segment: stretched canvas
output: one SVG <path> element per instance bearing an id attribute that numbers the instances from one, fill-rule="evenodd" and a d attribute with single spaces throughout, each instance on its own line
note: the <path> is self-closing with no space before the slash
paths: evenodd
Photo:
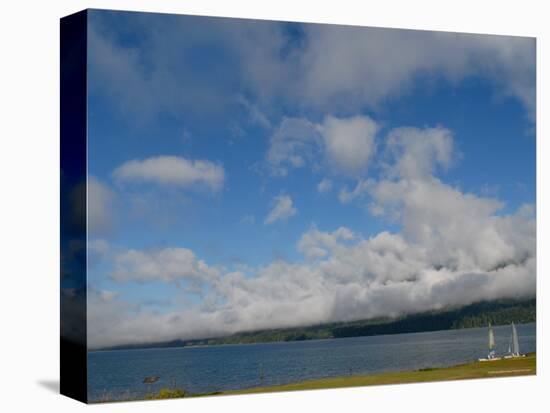
<path id="1" fill-rule="evenodd" d="M 534 38 L 102 10 L 86 10 L 61 19 L 61 393 L 87 403 L 187 397 L 525 375 L 536 373 L 536 62 Z"/>

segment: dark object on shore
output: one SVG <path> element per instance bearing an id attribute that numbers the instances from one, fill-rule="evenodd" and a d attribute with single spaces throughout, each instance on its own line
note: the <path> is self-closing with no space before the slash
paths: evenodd
<path id="1" fill-rule="evenodd" d="M 170 389 L 166 388 L 159 390 L 158 393 L 157 393 L 146 396 L 147 399 L 166 399 L 181 398 L 186 397 L 187 393 L 182 389 Z"/>
<path id="2" fill-rule="evenodd" d="M 146 384 L 152 384 L 158 381 L 160 377 L 161 376 L 149 376 L 145 378 L 144 377 L 143 383 Z"/>

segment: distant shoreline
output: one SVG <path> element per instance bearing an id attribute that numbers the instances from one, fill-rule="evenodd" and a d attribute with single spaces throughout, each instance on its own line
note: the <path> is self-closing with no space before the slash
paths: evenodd
<path id="1" fill-rule="evenodd" d="M 229 347 L 240 346 L 244 347 L 249 346 L 268 344 L 275 345 L 284 345 L 302 342 L 319 342 L 335 340 L 372 337 L 380 337 L 398 335 L 433 333 L 444 331 L 453 331 L 465 329 L 484 328 L 487 327 L 464 327 L 466 328 L 419 331 L 402 333 L 381 334 L 365 336 L 347 337 L 337 337 L 312 339 L 297 341 L 282 341 L 262 342 L 240 343 L 205 344 L 197 345 L 191 345 L 163 347 L 142 347 L 122 348 L 108 349 L 88 350 L 88 353 L 110 352 L 125 351 L 156 350 L 187 349 L 192 349 L 218 347 Z M 536 320 L 531 322 L 523 323 L 518 325 L 523 325 L 536 324 Z M 497 324 L 493 327 L 498 327 L 507 326 L 507 324 Z"/>

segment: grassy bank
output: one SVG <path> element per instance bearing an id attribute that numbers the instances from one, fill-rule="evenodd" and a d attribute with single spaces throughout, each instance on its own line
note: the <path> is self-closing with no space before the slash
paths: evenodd
<path id="1" fill-rule="evenodd" d="M 225 392 L 221 394 L 243 394 L 286 391 L 337 388 L 361 386 L 426 382 L 497 377 L 504 377 L 530 375 L 536 374 L 536 354 L 532 353 L 523 358 L 501 360 L 489 362 L 477 362 L 446 368 L 423 369 L 416 371 L 386 373 L 373 375 L 339 377 L 307 381 L 283 385 L 263 387 L 258 387 L 236 391 Z"/>

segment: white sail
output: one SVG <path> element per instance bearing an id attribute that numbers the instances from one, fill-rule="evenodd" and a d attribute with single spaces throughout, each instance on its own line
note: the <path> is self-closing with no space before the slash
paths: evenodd
<path id="1" fill-rule="evenodd" d="M 487 357 L 485 358 L 480 358 L 479 361 L 482 362 L 487 362 L 492 361 L 501 360 L 501 357 L 496 356 L 494 348 L 495 348 L 495 338 L 493 329 L 490 323 L 489 322 L 488 331 L 488 339 L 489 353 Z"/>
<path id="2" fill-rule="evenodd" d="M 517 355 L 519 355 L 519 342 L 516 328 L 513 322 L 512 324 L 512 354 Z"/>
<path id="3" fill-rule="evenodd" d="M 494 333 L 491 325 L 489 323 L 489 349 L 492 350 L 493 350 L 495 346 L 495 342 Z"/>

